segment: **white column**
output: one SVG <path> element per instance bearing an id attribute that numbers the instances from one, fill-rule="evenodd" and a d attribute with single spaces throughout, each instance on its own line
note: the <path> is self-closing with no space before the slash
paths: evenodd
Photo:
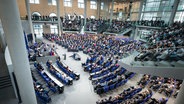
<path id="1" fill-rule="evenodd" d="M 175 16 L 178 6 L 178 5 L 180 1 L 181 0 L 174 0 L 174 3 L 172 7 L 171 15 L 169 21 L 169 25 L 173 24 Z"/>
<path id="2" fill-rule="evenodd" d="M 33 40 L 32 42 L 35 43 L 35 37 L 33 29 L 32 19 L 31 16 L 30 5 L 29 0 L 25 0 L 27 13 L 28 17 L 29 27 L 32 34 Z"/>
<path id="3" fill-rule="evenodd" d="M 175 104 L 183 104 L 184 94 L 184 80 L 183 80 L 179 93 L 177 96 Z"/>
<path id="4" fill-rule="evenodd" d="M 57 11 L 58 23 L 58 35 L 61 36 L 61 25 L 62 25 L 60 17 L 60 0 L 57 0 Z"/>
<path id="5" fill-rule="evenodd" d="M 84 0 L 84 30 L 86 25 L 87 12 L 87 0 Z"/>
<path id="6" fill-rule="evenodd" d="M 139 13 L 137 21 L 138 19 L 138 22 L 141 18 L 142 11 L 144 3 L 144 0 L 141 0 L 140 2 Z"/>
<path id="7" fill-rule="evenodd" d="M 106 10 L 106 15 L 106 19 L 111 19 L 109 18 L 107 18 L 108 17 L 109 17 L 109 10 L 110 2 L 108 1 L 106 1 L 106 8 L 105 12 Z"/>
<path id="8" fill-rule="evenodd" d="M 13 69 L 16 76 L 17 82 L 19 88 L 20 94 L 22 100 L 22 104 L 37 104 L 35 93 L 33 86 L 33 83 L 30 69 L 30 65 L 29 65 L 27 53 L 24 39 L 23 30 L 21 25 L 20 16 L 18 9 L 17 2 L 16 0 L 1 0 L 0 3 L 0 16 L 2 23 L 2 24 L 6 38 L 6 41 L 9 48 L 11 59 L 12 59 Z"/>
<path id="9" fill-rule="evenodd" d="M 111 10 L 110 15 L 110 24 L 112 24 L 113 13 L 114 5 L 114 0 L 112 0 Z"/>

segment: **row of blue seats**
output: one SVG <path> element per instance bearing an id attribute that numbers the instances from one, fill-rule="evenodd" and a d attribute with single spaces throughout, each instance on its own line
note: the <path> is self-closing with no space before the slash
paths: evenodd
<path id="1" fill-rule="evenodd" d="M 90 75 L 91 80 L 92 79 L 104 76 L 111 72 L 114 72 L 117 68 L 118 70 L 119 66 L 114 66 L 110 67 L 110 68 L 106 70 L 101 72 L 102 73 L 94 74 Z"/>
<path id="2" fill-rule="evenodd" d="M 111 72 L 115 71 L 118 67 L 119 69 L 119 65 L 114 64 L 113 66 L 111 63 L 111 66 L 108 66 L 108 70 Z M 95 73 L 97 73 L 103 69 L 105 69 L 101 67 L 103 66 L 99 67 L 97 66 L 95 69 L 91 70 L 90 74 Z"/>
<path id="3" fill-rule="evenodd" d="M 60 93 L 62 93 L 64 91 L 64 87 L 60 87 L 49 77 L 46 73 L 42 72 L 38 69 L 36 62 L 34 65 L 36 67 L 39 74 L 45 81 L 47 84 L 47 85 L 52 92 L 56 93 L 58 91 Z M 52 83 L 56 86 L 51 86 L 50 83 Z"/>
<path id="4" fill-rule="evenodd" d="M 110 82 L 108 81 L 113 80 L 117 78 L 117 75 L 121 75 L 120 76 L 124 73 L 120 73 L 124 71 L 125 73 L 124 69 L 120 69 L 121 72 L 116 74 L 110 74 L 107 76 L 106 76 L 103 78 L 97 80 L 93 80 L 92 84 L 93 83 L 95 85 L 99 84 L 98 85 L 100 84 L 102 88 L 103 87 L 107 85 L 105 85 L 102 86 L 101 84 L 105 83 L 106 82 Z M 124 83 L 122 81 L 123 79 L 120 81 L 118 82 Z M 95 90 L 96 88 L 98 86 L 95 86 Z M 115 82 L 116 83 L 118 80 Z M 121 85 L 121 84 L 120 83 L 120 85 Z"/>
<path id="5" fill-rule="evenodd" d="M 74 73 L 74 72 L 70 70 L 70 71 L 65 68 L 62 64 L 62 62 L 58 61 L 56 61 L 57 64 L 60 69 L 69 76 L 73 79 L 78 80 L 80 79 L 80 74 L 76 73 Z"/>
<path id="6" fill-rule="evenodd" d="M 123 103 L 121 102 L 128 100 L 126 99 L 131 99 L 135 94 L 139 93 L 142 89 L 143 88 L 135 88 L 137 89 L 133 89 L 133 91 L 129 93 L 124 94 L 120 94 L 120 96 L 122 95 L 124 97 L 120 97 L 115 100 L 110 103 L 114 104 L 118 104 Z M 129 89 L 127 89 L 122 92 L 125 92 Z"/>
<path id="7" fill-rule="evenodd" d="M 90 75 L 91 80 L 92 79 L 96 78 L 101 77 L 108 74 L 109 73 L 111 72 L 108 70 L 106 70 L 102 72 L 97 74 Z"/>
<path id="8" fill-rule="evenodd" d="M 128 80 L 129 79 L 131 79 L 135 74 L 136 73 L 132 73 L 132 74 L 127 77 L 127 78 L 120 81 L 118 80 L 113 84 L 108 86 L 106 85 L 102 87 L 104 88 L 97 89 L 97 93 L 98 93 L 101 94 L 99 93 L 109 92 L 107 91 L 112 90 L 120 86 L 125 84 Z M 119 75 L 121 75 L 127 70 L 123 68 L 121 68 L 121 69 L 117 75 L 112 75 L 105 79 L 98 81 L 101 83 L 107 82 L 116 78 L 118 74 Z"/>
<path id="9" fill-rule="evenodd" d="M 73 81 L 68 79 L 65 77 L 60 73 L 54 70 L 50 70 L 51 64 L 50 64 L 47 62 L 46 64 L 49 69 L 49 72 L 52 74 L 62 82 L 63 84 L 68 85 L 72 85 L 73 83 Z"/>
<path id="10" fill-rule="evenodd" d="M 92 80 L 92 84 L 103 83 L 107 81 L 109 81 L 114 79 L 118 76 L 117 75 L 121 75 L 126 72 L 126 70 L 122 68 L 121 68 L 119 72 L 118 72 L 116 76 L 115 74 L 111 74 L 100 79 L 96 80 Z"/>
<path id="11" fill-rule="evenodd" d="M 40 76 L 44 79 L 47 84 L 49 84 L 49 82 L 53 82 L 46 74 L 42 72 L 38 69 L 37 70 Z M 55 93 L 57 92 L 57 91 L 55 87 L 51 87 L 50 85 L 49 89 Z M 37 69 L 36 63 L 35 66 Z"/>
<path id="12" fill-rule="evenodd" d="M 44 104 L 46 104 L 52 101 L 51 100 L 51 99 L 49 95 L 48 96 L 48 91 L 44 91 L 46 90 L 41 91 L 35 90 L 36 95 L 40 101 Z"/>
<path id="13" fill-rule="evenodd" d="M 98 56 L 96 55 L 95 55 L 89 59 L 87 57 L 86 63 L 92 62 L 91 63 L 95 62 Z"/>
<path id="14" fill-rule="evenodd" d="M 103 65 L 101 64 L 105 61 L 104 60 L 102 57 L 101 59 L 97 61 L 97 65 Z"/>
<path id="15" fill-rule="evenodd" d="M 89 64 L 84 64 L 87 66 L 84 66 L 84 71 L 87 71 L 92 73 L 102 70 L 102 68 L 96 68 L 92 69 L 92 64 L 87 65 Z M 102 67 L 105 68 L 111 65 L 112 64 L 111 60 L 110 62 L 106 62 L 104 66 Z M 95 60 L 96 60 L 96 59 L 95 58 Z M 92 60 L 92 62 L 93 62 L 93 61 Z"/>
<path id="16" fill-rule="evenodd" d="M 90 73 L 94 73 L 99 71 L 103 69 L 102 67 L 98 67 L 94 68 L 94 69 L 90 71 Z M 88 66 L 90 67 L 86 69 L 89 69 L 93 66 Z"/>
<path id="17" fill-rule="evenodd" d="M 125 84 L 126 82 L 127 84 L 128 79 L 125 79 L 120 82 L 117 82 L 108 86 L 109 85 L 105 85 L 104 87 L 96 89 L 96 93 L 99 94 L 105 93 L 116 88 Z"/>
<path id="18" fill-rule="evenodd" d="M 141 91 L 142 89 L 143 88 L 138 88 L 133 91 L 134 92 L 123 94 L 124 93 L 119 94 L 123 96 L 121 97 L 120 97 L 114 101 L 113 102 L 112 104 L 118 104 L 123 102 L 127 100 L 128 99 L 130 99 L 131 100 L 134 96 L 135 95 Z M 134 102 L 136 104 L 144 104 L 152 97 L 152 93 L 147 95 L 146 96 L 144 99 L 139 99 Z M 124 92 L 126 91 L 125 89 Z"/>
<path id="19" fill-rule="evenodd" d="M 51 102 L 51 99 L 49 95 L 48 94 L 49 91 L 46 91 L 38 81 L 33 75 L 33 74 L 32 72 L 33 83 L 35 91 L 35 93 L 37 97 L 40 101 L 41 103 L 45 104 Z"/>
<path id="20" fill-rule="evenodd" d="M 103 99 L 99 101 L 96 102 L 96 104 L 120 104 L 127 100 L 127 99 L 131 99 L 133 96 L 143 90 L 142 89 L 141 87 L 137 88 L 136 88 L 133 86 L 128 87 L 130 88 L 124 89 L 122 93 L 118 94 L 118 96 L 115 96 L 113 99 L 111 95 L 109 98 L 110 99 Z"/>
<path id="21" fill-rule="evenodd" d="M 140 100 L 136 103 L 140 104 L 143 104 L 149 100 L 152 96 L 154 94 L 150 93 L 152 94 L 148 94 L 143 100 Z"/>
<path id="22" fill-rule="evenodd" d="M 56 43 L 57 44 L 62 46 L 63 47 L 68 49 L 68 52 L 78 52 L 78 51 L 82 49 L 80 48 L 79 50 L 79 47 L 73 48 L 69 47 L 71 46 L 67 44 L 62 42 L 63 41 L 55 41 Z"/>
<path id="23" fill-rule="evenodd" d="M 128 92 L 125 96 L 124 94 L 124 97 L 122 101 L 124 101 L 128 99 L 131 99 L 135 94 L 139 93 L 142 89 L 143 88 L 139 88 L 135 89 L 133 92 L 129 93 Z"/>

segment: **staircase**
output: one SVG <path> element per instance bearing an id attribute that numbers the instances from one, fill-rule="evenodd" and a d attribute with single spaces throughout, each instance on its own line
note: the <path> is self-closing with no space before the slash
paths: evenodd
<path id="1" fill-rule="evenodd" d="M 105 29 L 108 29 L 109 25 L 108 23 L 107 23 L 105 23 L 99 27 L 97 31 L 100 35 L 102 33 L 107 30 Z"/>
<path id="2" fill-rule="evenodd" d="M 122 31 L 119 35 L 119 36 L 123 36 L 125 34 L 133 30 L 133 28 L 132 27 L 124 29 L 124 31 Z"/>
<path id="3" fill-rule="evenodd" d="M 2 89 L 12 86 L 11 79 L 9 75 L 7 76 L 0 77 L 0 89 Z"/>

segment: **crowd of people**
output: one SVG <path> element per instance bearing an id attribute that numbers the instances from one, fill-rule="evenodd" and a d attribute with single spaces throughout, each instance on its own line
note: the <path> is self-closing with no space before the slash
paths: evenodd
<path id="1" fill-rule="evenodd" d="M 106 32 L 115 33 L 119 33 L 127 29 L 128 28 L 132 27 L 131 22 L 127 21 L 119 21 L 113 20 L 112 23 L 106 31 Z"/>
<path id="2" fill-rule="evenodd" d="M 34 74 L 32 69 L 32 74 L 34 87 L 36 94 L 41 101 L 41 102 L 46 103 L 50 102 L 51 100 L 51 99 L 48 93 L 51 91 L 51 92 L 56 93 L 56 92 L 61 93 L 64 91 L 64 86 L 62 85 L 60 85 L 54 81 L 49 77 L 45 71 L 44 67 L 42 66 L 43 65 L 37 62 L 35 62 L 34 65 L 38 73 L 44 80 L 47 86 L 43 88 L 41 83 L 39 83 L 39 79 L 38 81 L 36 77 L 35 76 L 35 72 Z M 45 88 L 49 89 L 47 90 L 43 89 Z"/>
<path id="3" fill-rule="evenodd" d="M 79 80 L 80 76 L 80 74 L 76 72 L 75 72 L 72 70 L 66 65 L 62 62 L 61 63 L 60 57 L 58 57 L 56 62 L 59 68 L 65 73 L 69 76 L 74 80 Z"/>
<path id="4" fill-rule="evenodd" d="M 142 47 L 140 42 L 134 40 L 128 39 L 119 39 L 113 38 L 106 36 L 100 35 L 96 35 L 98 36 L 70 34 L 72 35 L 64 34 L 61 36 L 53 36 L 49 34 L 43 34 L 46 38 L 56 42 L 57 44 L 61 45 L 66 48 L 70 49 L 74 49 L 80 51 L 82 51 L 90 56 L 86 61 L 86 63 L 83 63 L 84 70 L 89 72 L 90 76 L 89 78 L 94 86 L 94 90 L 99 94 L 106 92 L 119 86 L 119 82 L 126 83 L 125 80 L 134 73 L 125 71 L 128 73 L 124 75 L 124 69 L 119 67 L 117 62 L 124 54 L 125 56 L 127 52 L 130 53 L 135 50 L 137 50 L 141 52 L 135 59 L 135 60 L 146 61 L 150 60 L 153 61 L 158 61 L 162 60 L 173 61 L 184 60 L 184 49 L 183 45 L 184 45 L 183 39 L 184 29 L 182 23 L 175 23 L 170 27 L 166 28 L 166 29 L 154 32 L 148 39 L 149 45 L 148 43 L 148 48 Z M 154 76 L 147 75 L 143 75 L 143 77 L 138 83 L 139 87 L 137 88 L 131 87 L 126 93 L 126 90 L 121 94 L 112 98 L 101 100 L 96 103 L 99 104 L 107 104 L 110 102 L 117 102 L 114 104 L 118 104 L 118 102 L 123 102 L 126 104 L 135 103 L 143 103 L 148 102 L 152 104 L 156 103 L 161 104 L 165 104 L 169 99 L 164 97 L 160 99 L 151 98 L 154 90 L 164 94 L 168 97 L 172 96 L 176 97 L 179 91 L 182 81 L 170 78 L 165 78 Z M 141 90 L 146 87 L 148 87 L 148 90 L 139 93 L 138 89 Z M 128 96 L 129 91 L 134 93 L 130 96 Z M 157 20 L 158 24 L 164 24 L 160 21 L 159 23 Z M 141 47 L 141 51 L 140 50 L 140 45 Z M 147 24 L 153 24 L 152 23 Z"/>
<path id="5" fill-rule="evenodd" d="M 60 79 L 63 84 L 68 85 L 72 85 L 73 83 L 73 79 L 72 79 L 66 74 L 62 71 L 61 70 L 57 70 L 55 66 L 53 65 L 51 60 L 48 60 L 46 63 L 47 66 L 50 72 L 51 73 L 59 79 Z"/>
<path id="6" fill-rule="evenodd" d="M 34 77 L 32 73 L 33 83 L 33 84 L 36 94 L 40 100 L 40 101 L 44 103 L 48 103 L 51 102 L 51 98 L 48 93 L 50 92 L 46 90 L 45 89 L 41 83 L 39 82 L 38 81 L 35 77 L 35 75 Z"/>
<path id="7" fill-rule="evenodd" d="M 153 76 L 145 74 L 146 75 L 143 75 L 141 79 L 137 83 L 138 87 L 132 86 L 131 86 L 127 89 L 123 90 L 123 92 L 113 97 L 111 96 L 108 98 L 102 99 L 97 101 L 96 104 L 121 104 L 119 103 L 128 104 L 140 104 L 144 103 L 151 104 L 166 104 L 170 96 L 171 98 L 172 96 L 176 98 L 176 97 L 179 92 L 180 86 L 181 88 L 182 80 L 179 80 L 171 78 L 165 78 L 157 76 Z M 163 97 L 159 99 L 157 99 L 151 96 L 156 92 L 160 93 L 164 93 Z M 142 92 L 142 89 L 146 89 L 144 90 Z"/>
<path id="8" fill-rule="evenodd" d="M 84 51 L 82 52 L 87 53 L 91 57 L 87 59 L 86 63 L 83 63 L 84 70 L 90 72 L 91 74 L 90 79 L 91 79 L 94 86 L 94 88 L 97 93 L 97 94 L 101 94 L 110 90 L 112 90 L 124 84 L 131 78 L 136 74 L 131 72 L 130 72 L 123 68 L 119 68 L 118 61 L 126 52 L 130 52 L 139 47 L 140 43 L 136 41 L 129 39 L 117 39 L 105 36 L 101 36 L 81 35 L 73 35 L 75 34 L 69 35 L 66 34 L 59 37 L 58 36 L 54 36 L 53 40 L 57 43 L 65 47 L 66 48 L 70 48 L 71 46 L 76 47 L 78 47 L 78 48 L 75 48 L 79 50 L 79 48 Z M 46 39 L 51 37 L 51 35 L 45 35 Z"/>
<path id="9" fill-rule="evenodd" d="M 63 17 L 60 17 L 60 18 L 63 28 L 64 31 L 80 31 L 81 29 L 82 24 L 84 20 L 84 19 L 80 17 L 82 16 L 79 16 L 74 13 L 74 15 L 69 16 L 67 15 Z M 33 15 L 32 18 L 33 21 L 47 21 L 56 22 L 58 21 L 58 17 L 54 16 L 41 16 Z"/>
<path id="10" fill-rule="evenodd" d="M 183 37 L 184 32 L 183 23 L 176 23 L 169 27 L 168 27 L 165 29 L 158 31 L 153 32 L 153 34 L 151 35 L 149 35 L 148 40 L 147 48 L 143 48 L 141 52 L 138 56 L 135 57 L 135 61 L 163 61 L 161 60 L 167 61 L 171 61 L 169 62 L 176 61 L 180 61 L 178 60 L 184 61 L 184 35 Z"/>
<path id="11" fill-rule="evenodd" d="M 80 31 L 82 27 L 82 22 L 83 24 L 84 19 L 81 18 L 81 16 L 79 16 L 75 14 L 70 16 L 65 16 L 64 20 L 63 21 L 63 30 L 66 31 Z"/>
<path id="12" fill-rule="evenodd" d="M 58 21 L 58 18 L 55 16 L 46 16 L 42 15 L 44 16 L 32 15 L 32 20 L 35 21 Z M 63 17 L 60 17 L 61 20 L 63 20 Z M 26 18 L 28 18 L 27 15 Z"/>
<path id="13" fill-rule="evenodd" d="M 108 28 L 104 29 L 102 32 L 119 33 L 125 31 L 126 29 L 136 25 L 146 26 L 161 27 L 167 27 L 167 24 L 162 20 L 149 20 L 131 21 L 124 21 L 112 20 L 112 24 L 109 24 L 110 20 L 109 19 L 107 20 L 99 18 L 99 19 L 90 18 L 86 18 L 86 25 L 85 30 L 88 31 L 98 32 L 98 30 L 104 26 L 106 22 L 108 24 Z M 66 31 L 80 31 L 84 23 L 84 18 L 74 13 L 73 15 L 68 15 L 62 16 L 60 17 L 62 25 L 63 25 L 63 30 Z M 55 22 L 53 21 L 58 21 L 58 17 L 54 16 L 41 16 L 33 15 L 32 18 L 33 21 L 50 21 Z"/>
<path id="14" fill-rule="evenodd" d="M 146 88 L 146 86 L 154 91 L 158 91 L 159 93 L 163 93 L 167 96 L 169 97 L 172 96 L 176 97 L 178 93 L 182 83 L 182 80 L 179 80 L 171 78 L 165 78 L 157 76 L 153 76 L 147 75 L 145 74 L 138 83 L 138 85 L 144 88 L 145 86 Z"/>
<path id="15" fill-rule="evenodd" d="M 113 59 L 111 58 L 107 59 L 102 55 L 94 54 L 96 55 L 93 55 L 89 58 L 87 58 L 86 63 L 82 63 L 83 68 L 84 66 L 84 71 L 88 71 L 90 74 L 90 75 L 89 79 L 91 80 L 94 87 L 95 92 L 98 94 L 106 93 L 107 92 L 114 89 L 119 87 L 119 86 L 123 85 L 130 79 L 135 75 L 135 73 L 127 71 L 125 70 L 127 69 L 121 68 L 118 64 L 118 60 L 117 58 Z"/>
<path id="16" fill-rule="evenodd" d="M 142 91 L 142 88 L 141 87 L 137 87 L 137 88 L 133 86 L 130 86 L 130 87 L 126 89 L 121 93 L 113 97 L 111 96 L 107 99 L 103 99 L 96 102 L 96 104 L 121 104 L 119 103 L 128 104 L 141 104 L 146 102 L 151 98 L 153 94 L 151 90 L 147 89 L 149 90 Z M 162 103 L 157 103 L 160 104 L 164 104 Z"/>
<path id="17" fill-rule="evenodd" d="M 55 45 L 47 44 L 43 42 L 36 42 L 38 43 L 34 43 L 34 44 L 29 46 L 28 49 L 28 57 L 30 61 L 36 61 L 36 57 L 51 56 L 55 56 L 56 54 L 56 46 Z"/>
<path id="18" fill-rule="evenodd" d="M 90 55 L 98 53 L 108 57 L 116 57 L 119 59 L 120 59 L 125 56 L 127 56 L 135 50 L 139 49 L 139 47 L 141 44 L 141 42 L 127 38 L 121 38 L 119 39 L 114 37 L 110 37 L 103 35 L 87 35 L 69 34 L 71 35 L 66 34 L 62 34 L 62 36 L 54 36 L 50 34 L 44 34 L 44 37 L 52 41 L 56 41 L 56 43 L 66 48 L 68 48 L 68 50 L 81 51 L 82 51 L 85 53 L 92 54 Z"/>
<path id="19" fill-rule="evenodd" d="M 97 31 L 100 27 L 104 25 L 105 21 L 106 20 L 99 19 L 95 19 L 87 18 L 86 22 L 87 20 L 86 27 L 86 31 L 90 31 L 97 32 Z"/>
<path id="20" fill-rule="evenodd" d="M 164 22 L 166 21 L 162 20 L 142 20 L 140 21 L 131 21 L 132 24 L 137 25 L 147 26 L 158 27 L 166 27 L 168 24 Z"/>
<path id="21" fill-rule="evenodd" d="M 123 92 L 113 97 L 111 96 L 108 98 L 107 98 L 100 100 L 97 101 L 96 104 L 115 104 L 122 103 L 122 102 L 127 100 L 128 99 L 132 98 L 135 94 L 139 93 L 142 89 L 143 88 L 137 88 L 133 86 L 130 86 L 130 87 L 124 90 L 123 91 Z"/>

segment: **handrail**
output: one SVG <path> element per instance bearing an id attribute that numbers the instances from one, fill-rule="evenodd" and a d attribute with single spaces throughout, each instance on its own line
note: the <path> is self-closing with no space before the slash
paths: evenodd
<path id="1" fill-rule="evenodd" d="M 184 48 L 184 46 L 181 46 L 177 47 L 173 47 L 161 48 L 162 50 L 171 49 L 177 49 Z M 155 51 L 159 50 L 159 47 L 158 47 L 154 49 L 149 49 L 149 51 L 152 51 L 157 50 Z M 148 49 L 144 50 L 140 50 L 142 51 L 146 51 Z"/>

